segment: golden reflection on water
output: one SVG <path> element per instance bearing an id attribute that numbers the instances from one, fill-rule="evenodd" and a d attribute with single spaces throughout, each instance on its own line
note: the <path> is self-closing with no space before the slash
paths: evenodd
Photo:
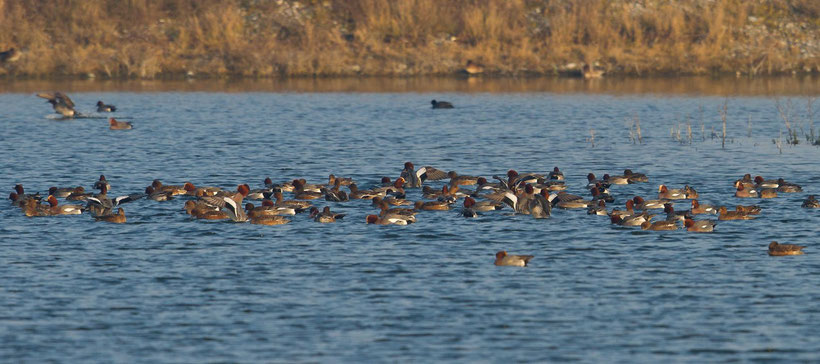
<path id="1" fill-rule="evenodd" d="M 200 79 L 178 80 L 0 80 L 0 93 L 27 93 L 48 90 L 59 90 L 65 92 L 163 92 L 170 91 L 193 92 L 343 92 L 497 92 L 501 93 L 514 92 L 594 93 L 619 95 L 626 94 L 650 94 L 732 96 L 761 96 L 780 95 L 811 96 L 820 95 L 820 76 L 793 76 L 748 78 L 721 77 L 606 78 L 597 80 L 585 80 L 578 78 L 552 77 L 520 78 L 485 77 L 391 78 L 364 77 L 360 78 L 297 78 L 275 79 Z"/>

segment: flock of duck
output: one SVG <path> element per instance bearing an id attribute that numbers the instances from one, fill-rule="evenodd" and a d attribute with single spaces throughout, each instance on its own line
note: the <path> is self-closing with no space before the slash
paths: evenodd
<path id="1" fill-rule="evenodd" d="M 607 216 L 612 224 L 639 227 L 645 230 L 676 230 L 681 228 L 693 232 L 712 232 L 720 220 L 750 220 L 762 212 L 757 205 L 738 205 L 731 211 L 724 206 L 711 206 L 699 203 L 697 190 L 689 186 L 677 189 L 659 185 L 657 199 L 645 199 L 639 195 L 626 200 L 623 209 L 609 209 L 607 204 L 615 201 L 609 190 L 614 185 L 648 183 L 646 175 L 626 169 L 622 175 L 604 175 L 599 181 L 593 173 L 588 174 L 586 187 L 590 194 L 586 197 L 568 193 L 562 171 L 557 167 L 547 174 L 525 173 L 509 170 L 505 176 L 492 176 L 494 183 L 484 177 L 461 175 L 453 171 L 447 172 L 428 166 L 416 169 L 413 163 L 407 161 L 397 178 L 382 177 L 381 183 L 364 190 L 355 181 L 330 174 L 326 184 L 309 184 L 304 178 L 276 184 L 268 177 L 259 188 L 253 189 L 247 184 L 238 185 L 235 190 L 198 186 L 190 182 L 179 185 L 166 185 L 156 179 L 141 192 L 109 197 L 111 185 L 103 174 L 93 185 L 95 192 L 88 192 L 82 187 L 50 187 L 47 194 L 27 194 L 22 184 L 16 185 L 8 198 L 28 217 L 38 217 L 89 213 L 96 221 L 124 224 L 127 220 L 123 205 L 136 200 L 170 201 L 179 198 L 185 201 L 183 209 L 192 219 L 221 220 L 266 225 L 287 224 L 295 215 L 307 212 L 307 217 L 321 223 L 334 223 L 346 215 L 332 211 L 329 206 L 318 207 L 311 201 L 320 200 L 342 202 L 359 199 L 370 200 L 375 212 L 364 217 L 367 224 L 386 225 L 405 225 L 416 223 L 419 215 L 428 211 L 452 210 L 460 204 L 459 215 L 472 218 L 491 211 L 510 209 L 514 214 L 529 215 L 536 219 L 545 219 L 551 216 L 553 209 L 586 209 L 589 214 Z M 767 180 L 747 174 L 734 182 L 736 198 L 775 198 L 780 193 L 802 192 L 802 188 L 783 179 Z M 512 255 L 500 250 L 496 255 L 495 265 L 527 266 L 532 255 Z M 769 246 L 769 255 L 802 255 L 803 246 L 773 242 Z M 820 208 L 820 203 L 812 194 L 802 203 L 804 208 Z M 422 198 L 414 202 L 407 198 L 410 189 L 420 189 Z M 674 203 L 688 199 L 689 210 L 675 210 Z M 429 187 L 427 181 L 449 180 L 439 188 Z M 695 217 L 717 215 L 717 219 L 699 219 Z M 62 203 L 58 200 L 80 202 L 84 204 Z M 293 199 L 285 199 L 283 193 L 290 193 Z M 251 200 L 260 201 L 258 207 Z"/>
<path id="2" fill-rule="evenodd" d="M 589 214 L 608 216 L 612 224 L 640 227 L 645 230 L 675 230 L 682 228 L 692 232 L 713 232 L 718 220 L 749 220 L 761 213 L 761 207 L 754 205 L 737 205 L 732 212 L 724 206 L 711 206 L 699 203 L 697 191 L 688 185 L 676 190 L 660 184 L 657 199 L 646 200 L 639 195 L 625 201 L 624 209 L 607 209 L 607 203 L 615 202 L 609 190 L 612 185 L 618 185 L 649 182 L 646 175 L 626 169 L 622 175 L 605 175 L 599 181 L 593 173 L 588 174 L 586 187 L 590 195 L 586 198 L 566 192 L 563 173 L 556 167 L 546 175 L 532 173 L 522 174 L 510 169 L 505 177 L 492 176 L 497 182 L 489 182 L 485 177 L 460 175 L 453 171 L 446 173 L 430 166 L 416 169 L 412 162 L 406 162 L 398 178 L 383 177 L 381 185 L 365 190 L 349 178 L 340 178 L 331 174 L 327 184 L 309 184 L 302 178 L 275 185 L 268 177 L 261 188 L 252 190 L 248 184 L 239 185 L 234 192 L 215 187 L 198 187 L 189 182 L 179 185 L 164 185 L 156 179 L 143 192 L 109 198 L 110 185 L 103 174 L 93 186 L 99 193 L 88 193 L 82 186 L 67 188 L 51 187 L 45 197 L 39 194 L 26 194 L 22 185 L 17 185 L 8 198 L 29 217 L 90 213 L 98 221 L 126 223 L 126 216 L 122 204 L 144 198 L 159 201 L 169 201 L 178 196 L 187 196 L 183 209 L 195 219 L 218 220 L 222 219 L 266 225 L 277 225 L 291 222 L 288 217 L 307 211 L 309 217 L 320 223 L 332 223 L 346 215 L 330 211 L 329 205 L 319 209 L 309 201 L 319 199 L 336 202 L 360 199 L 372 200 L 372 205 L 379 212 L 365 216 L 367 224 L 390 225 L 414 224 L 420 211 L 449 210 L 463 199 L 460 214 L 471 219 L 481 213 L 509 208 L 516 214 L 529 215 L 537 219 L 549 218 L 553 208 L 572 209 L 587 209 Z M 773 181 L 748 174 L 734 182 L 736 198 L 776 198 L 778 193 L 802 192 L 802 188 L 781 178 Z M 68 118 L 83 116 L 75 110 L 73 101 L 61 92 L 37 93 L 48 101 L 56 112 Z M 496 254 L 496 265 L 526 266 L 532 255 L 511 255 L 501 251 Z M 803 246 L 773 242 L 769 246 L 769 255 L 802 255 Z M 423 200 L 413 202 L 407 199 L 406 189 L 421 188 Z M 132 124 L 109 118 L 110 130 L 132 129 Z M 804 208 L 820 208 L 820 202 L 812 194 L 802 203 Z M 674 200 L 690 200 L 690 210 L 674 210 Z M 450 102 L 431 100 L 432 109 L 448 109 L 454 107 Z M 117 107 L 97 101 L 97 112 L 115 112 Z M 449 179 L 440 189 L 433 189 L 424 182 Z M 58 197 L 70 201 L 82 201 L 85 205 L 59 204 Z M 717 214 L 717 220 L 694 218 L 699 215 Z M 283 192 L 293 193 L 293 200 L 284 199 Z M 260 207 L 248 202 L 242 205 L 247 200 L 261 200 Z M 653 209 L 663 210 L 661 214 L 649 213 Z M 475 190 L 467 190 L 463 186 L 476 186 Z"/>

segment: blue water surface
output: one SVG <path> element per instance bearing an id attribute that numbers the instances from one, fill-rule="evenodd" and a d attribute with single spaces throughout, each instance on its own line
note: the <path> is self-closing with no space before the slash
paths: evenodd
<path id="1" fill-rule="evenodd" d="M 587 215 L 586 210 L 557 210 L 545 221 L 503 210 L 466 220 L 455 210 L 419 213 L 417 223 L 407 226 L 365 225 L 365 215 L 376 212 L 368 201 L 314 202 L 348 215 L 335 224 L 319 224 L 300 213 L 288 225 L 270 226 L 193 220 L 183 210 L 184 197 L 168 202 L 141 200 L 124 206 L 129 223 L 121 225 L 96 222 L 89 215 L 29 218 L 7 202 L 0 205 L 0 357 L 5 362 L 611 362 L 817 361 L 820 357 L 820 251 L 817 237 L 820 212 L 799 207 L 806 195 L 820 192 L 820 150 L 805 140 L 814 124 L 807 108 L 814 95 L 711 95 L 520 92 L 179 92 L 86 91 L 69 93 L 80 111 L 94 117 L 60 121 L 44 101 L 27 92 L 0 93 L 0 185 L 10 191 L 19 182 L 29 191 L 45 193 L 50 186 L 90 186 L 103 173 L 111 183 L 111 196 L 142 191 L 153 179 L 232 189 L 244 182 L 258 189 L 266 176 L 279 183 L 302 177 L 313 183 L 326 183 L 329 174 L 354 178 L 363 187 L 376 186 L 382 176 L 397 178 L 405 161 L 489 178 L 507 171 L 546 173 L 556 165 L 565 172 L 570 192 L 586 196 L 586 174 L 621 174 L 626 167 L 649 175 L 650 183 L 611 187 L 618 207 L 634 195 L 656 198 L 659 184 L 696 187 L 704 204 L 758 204 L 764 209 L 758 220 L 719 222 L 716 233 L 659 232 L 612 226 L 606 217 Z M 746 173 L 800 183 L 806 191 L 769 200 L 734 199 L 732 182 Z M 115 117 L 134 123 L 133 131 L 113 131 L 93 106 L 98 99 L 118 106 Z M 494 253 L 500 250 L 536 256 L 526 268 L 494 267 Z M 769 257 L 765 252 L 771 240 L 807 245 L 805 256 Z M 778 103 L 799 135 L 800 145 L 785 144 L 787 131 Z M 431 110 L 430 99 L 453 101 L 455 110 Z M 720 109 L 727 104 L 727 138 L 723 148 Z M 408 199 L 421 199 L 421 191 L 411 190 Z"/>

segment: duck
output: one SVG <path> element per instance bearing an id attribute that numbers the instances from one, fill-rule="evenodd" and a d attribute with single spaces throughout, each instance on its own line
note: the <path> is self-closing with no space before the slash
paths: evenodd
<path id="1" fill-rule="evenodd" d="M 109 129 L 112 130 L 129 130 L 133 128 L 132 124 L 129 122 L 124 122 L 118 121 L 112 117 L 113 118 L 109 118 Z"/>
<path id="2" fill-rule="evenodd" d="M 183 189 L 186 191 L 185 195 L 198 197 L 209 196 L 214 196 L 218 194 L 223 189 L 216 187 L 196 187 L 192 182 L 187 182 L 183 185 Z"/>
<path id="3" fill-rule="evenodd" d="M 334 186 L 336 185 L 336 181 L 338 181 L 339 185 L 342 186 L 348 186 L 354 183 L 355 183 L 352 178 L 340 177 L 335 176 L 334 174 L 330 174 L 328 178 L 328 185 L 330 186 Z"/>
<path id="4" fill-rule="evenodd" d="M 385 218 L 380 218 L 379 216 L 371 214 L 366 216 L 366 224 L 387 225 L 408 225 L 414 222 L 410 220 L 398 218 L 391 217 Z"/>
<path id="5" fill-rule="evenodd" d="M 24 187 L 20 184 L 16 184 L 14 188 L 15 191 L 19 198 L 24 199 L 33 199 L 38 200 L 38 201 L 42 199 L 42 196 L 38 193 L 40 192 L 33 194 L 26 194 L 25 191 Z"/>
<path id="6" fill-rule="evenodd" d="M 156 179 L 152 181 L 151 187 L 156 191 L 169 192 L 174 196 L 179 195 L 187 195 L 189 191 L 185 187 L 184 185 L 164 185 L 160 180 Z M 249 187 L 245 186 L 246 190 L 245 197 L 250 191 Z"/>
<path id="7" fill-rule="evenodd" d="M 697 199 L 692 199 L 690 212 L 694 215 L 697 214 L 717 214 L 717 209 L 710 205 L 706 205 L 700 204 Z"/>
<path id="8" fill-rule="evenodd" d="M 372 199 L 376 197 L 386 197 L 386 192 L 384 191 L 378 192 L 370 190 L 359 190 L 357 184 L 354 183 L 349 186 L 348 187 L 350 191 L 348 195 L 349 199 Z"/>
<path id="9" fill-rule="evenodd" d="M 339 190 L 342 183 L 341 179 L 334 179 L 333 188 L 321 187 L 321 191 L 324 195 L 325 201 L 338 202 L 348 201 L 349 199 L 348 195 L 343 191 Z"/>
<path id="10" fill-rule="evenodd" d="M 640 226 L 646 222 L 650 222 L 653 216 L 644 212 L 640 214 L 634 215 L 626 215 L 624 216 L 616 214 L 610 214 L 610 222 L 613 224 L 617 224 L 623 226 Z"/>
<path id="11" fill-rule="evenodd" d="M 628 177 L 624 176 L 620 176 L 616 175 L 614 176 L 608 174 L 608 173 L 603 175 L 603 182 L 605 183 L 617 185 L 624 185 L 629 183 Z"/>
<path id="12" fill-rule="evenodd" d="M 90 211 L 93 215 L 97 216 L 110 215 L 113 208 L 113 203 L 107 195 L 107 187 L 103 184 L 100 189 L 100 193 L 90 196 L 86 197 L 86 205 L 85 210 Z"/>
<path id="13" fill-rule="evenodd" d="M 719 208 L 719 216 L 718 220 L 749 220 L 754 219 L 754 216 L 740 211 L 728 211 L 724 205 Z"/>
<path id="14" fill-rule="evenodd" d="M 184 210 L 190 215 L 197 218 L 214 219 L 226 219 L 229 217 L 217 207 L 200 200 L 196 201 L 192 200 L 187 200 L 184 205 Z M 212 218 L 205 217 L 207 216 L 205 215 L 217 213 L 222 216 L 212 216 Z"/>
<path id="15" fill-rule="evenodd" d="M 245 203 L 245 209 L 249 217 L 253 218 L 254 216 L 259 215 L 288 215 L 292 216 L 305 210 L 301 208 L 297 208 L 286 206 L 276 206 L 273 201 L 268 199 L 263 199 L 260 207 L 256 207 L 251 203 Z"/>
<path id="16" fill-rule="evenodd" d="M 750 205 L 746 206 L 742 205 L 737 205 L 736 207 L 736 211 L 751 215 L 759 215 L 762 209 L 759 206 L 755 205 Z"/>
<path id="17" fill-rule="evenodd" d="M 151 186 L 147 186 L 144 193 L 148 199 L 155 201 L 168 201 L 173 200 L 173 193 L 169 191 L 157 191 Z"/>
<path id="18" fill-rule="evenodd" d="M 749 188 L 745 187 L 743 183 L 737 183 L 736 186 L 736 192 L 734 196 L 740 198 L 751 198 L 758 197 L 758 194 L 756 190 Z"/>
<path id="19" fill-rule="evenodd" d="M 802 187 L 799 185 L 793 183 L 787 182 L 782 178 L 777 179 L 778 186 L 777 191 L 780 192 L 787 193 L 791 193 L 802 192 Z"/>
<path id="20" fill-rule="evenodd" d="M 313 205 L 309 201 L 293 200 L 284 200 L 281 190 L 275 190 L 273 195 L 275 200 L 275 206 L 280 207 L 288 207 L 302 209 L 308 209 Z"/>
<path id="21" fill-rule="evenodd" d="M 464 200 L 463 205 L 464 207 L 461 212 L 461 215 L 465 217 L 472 218 L 478 217 L 478 215 L 474 209 L 472 208 L 475 204 L 475 200 L 471 197 L 466 197 Z"/>
<path id="22" fill-rule="evenodd" d="M 591 64 L 585 64 L 582 68 L 582 74 L 583 78 L 588 80 L 591 79 L 599 79 L 603 77 L 604 71 L 603 70 L 595 69 L 595 67 Z"/>
<path id="23" fill-rule="evenodd" d="M 768 247 L 768 255 L 773 256 L 801 255 L 804 254 L 802 250 L 806 247 L 792 244 L 780 244 L 776 241 L 772 241 Z"/>
<path id="24" fill-rule="evenodd" d="M 659 186 L 658 193 L 658 199 L 666 199 L 670 200 L 677 199 L 685 199 L 686 195 L 683 189 L 670 189 L 663 184 Z"/>
<path id="25" fill-rule="evenodd" d="M 623 175 L 628 179 L 629 183 L 643 183 L 648 182 L 648 178 L 645 174 L 641 173 L 635 173 L 630 169 L 625 169 Z"/>
<path id="26" fill-rule="evenodd" d="M 737 187 L 739 183 L 740 184 L 743 184 L 745 188 L 752 189 L 755 187 L 755 183 L 750 174 L 748 173 L 744 175 L 744 176 L 737 180 L 733 182 L 733 186 Z"/>
<path id="27" fill-rule="evenodd" d="M 42 93 L 38 93 L 37 96 L 43 98 L 47 99 L 47 102 L 51 103 L 54 110 L 58 113 L 67 118 L 72 118 L 80 115 L 74 109 L 74 104 L 72 100 L 66 95 L 60 92 L 44 92 Z"/>
<path id="28" fill-rule="evenodd" d="M 587 177 L 588 183 L 586 186 L 587 190 L 597 186 L 600 183 L 603 187 L 608 189 L 611 185 L 610 184 L 603 181 L 597 179 L 594 173 L 588 173 Z"/>
<path id="29" fill-rule="evenodd" d="M 417 211 L 425 210 L 434 211 L 442 211 L 450 209 L 450 204 L 445 201 L 427 201 L 429 202 L 421 201 L 416 201 L 413 208 Z"/>
<path id="30" fill-rule="evenodd" d="M 777 190 L 773 188 L 764 188 L 760 190 L 759 197 L 763 199 L 774 198 L 778 197 L 777 196 Z"/>
<path id="31" fill-rule="evenodd" d="M 105 175 L 100 175 L 99 180 L 94 183 L 93 188 L 96 189 L 102 189 L 102 186 L 105 186 L 107 190 L 111 190 L 111 186 L 109 182 L 106 178 Z"/>
<path id="32" fill-rule="evenodd" d="M 713 232 L 717 222 L 713 220 L 698 220 L 696 221 L 692 219 L 687 217 L 684 222 L 684 225 L 687 231 L 694 232 Z"/>
<path id="33" fill-rule="evenodd" d="M 450 180 L 450 185 L 474 185 L 478 184 L 478 176 L 461 175 L 457 174 L 458 173 L 454 171 L 450 171 L 446 174 Z"/>
<path id="34" fill-rule="evenodd" d="M 548 178 L 551 180 L 559 181 L 563 181 L 565 177 L 562 171 L 560 171 L 559 167 L 555 166 L 552 171 L 548 174 Z"/>
<path id="35" fill-rule="evenodd" d="M 529 206 L 528 209 L 532 217 L 536 219 L 542 219 L 549 218 L 551 214 L 551 206 L 550 195 L 547 190 L 542 190 L 538 193 L 534 194 L 532 198 L 528 201 Z"/>
<path id="36" fill-rule="evenodd" d="M 809 195 L 806 200 L 802 203 L 802 207 L 805 208 L 820 208 L 820 201 L 818 201 L 814 195 Z"/>
<path id="37" fill-rule="evenodd" d="M 683 189 L 684 194 L 687 200 L 688 199 L 696 199 L 700 196 L 699 195 L 696 190 L 688 185 L 685 185 Z"/>
<path id="38" fill-rule="evenodd" d="M 601 187 L 595 187 L 589 190 L 592 196 L 592 201 L 595 202 L 599 200 L 602 200 L 606 202 L 612 203 L 615 201 L 614 197 L 607 192 L 602 192 L 606 190 Z"/>
<path id="39" fill-rule="evenodd" d="M 86 193 L 83 187 L 82 186 L 78 186 L 67 196 L 65 198 L 66 201 L 86 201 L 87 198 L 93 194 L 89 193 Z"/>
<path id="40" fill-rule="evenodd" d="M 248 218 L 251 224 L 260 225 L 280 225 L 289 223 L 291 220 L 280 215 L 259 215 L 252 218 Z"/>
<path id="41" fill-rule="evenodd" d="M 382 200 L 377 203 L 379 204 L 374 204 L 374 206 L 380 209 L 379 217 L 382 218 L 388 217 L 391 218 L 402 218 L 409 219 L 415 221 L 415 216 L 419 210 L 414 208 L 390 208 L 388 203 Z"/>
<path id="42" fill-rule="evenodd" d="M 532 255 L 513 255 L 509 254 L 505 251 L 498 251 L 495 256 L 497 256 L 495 260 L 494 265 L 499 266 L 511 266 L 524 267 L 528 266 L 529 261 L 535 257 Z"/>
<path id="43" fill-rule="evenodd" d="M 440 101 L 432 100 L 431 103 L 433 109 L 450 109 L 454 108 L 453 104 L 449 102 L 445 101 Z"/>
<path id="44" fill-rule="evenodd" d="M 96 103 L 98 113 L 99 112 L 114 112 L 117 110 L 116 106 L 112 105 L 104 104 L 101 100 Z"/>
<path id="45" fill-rule="evenodd" d="M 472 197 L 468 197 L 473 200 L 472 209 L 476 211 L 483 212 L 500 210 L 503 209 L 505 204 L 503 202 L 490 200 L 482 201 L 477 201 Z M 466 201 L 466 196 L 465 199 Z"/>
<path id="46" fill-rule="evenodd" d="M 609 214 L 607 210 L 605 201 L 603 200 L 598 200 L 597 204 L 593 206 L 589 207 L 587 213 L 591 215 L 606 216 Z"/>
<path id="47" fill-rule="evenodd" d="M 757 176 L 754 178 L 755 188 L 758 189 L 762 189 L 767 188 L 776 189 L 780 186 L 777 180 L 766 180 L 761 176 Z"/>
<path id="48" fill-rule="evenodd" d="M 462 70 L 468 75 L 475 75 L 480 74 L 484 72 L 484 67 L 481 65 L 476 63 L 471 60 L 467 60 L 467 62 L 464 69 Z"/>
<path id="49" fill-rule="evenodd" d="M 447 173 L 430 166 L 423 167 L 418 170 L 414 170 L 414 164 L 408 161 L 404 164 L 404 168 L 401 173 L 400 177 L 404 178 L 407 187 L 412 188 L 420 188 L 426 180 L 439 180 L 447 178 Z"/>
<path id="50" fill-rule="evenodd" d="M 322 223 L 331 223 L 336 222 L 337 219 L 342 219 L 346 214 L 335 213 L 331 212 L 329 206 L 325 206 L 321 212 L 316 207 L 312 207 L 310 211 L 310 217 L 314 219 L 314 221 Z"/>
<path id="51" fill-rule="evenodd" d="M 634 207 L 641 210 L 652 209 L 663 209 L 665 204 L 670 202 L 670 200 L 661 199 L 649 200 L 645 200 L 640 196 L 633 197 Z"/>
<path id="52" fill-rule="evenodd" d="M 0 52 L 0 64 L 4 64 L 11 63 L 15 62 L 19 60 L 21 56 L 21 52 L 16 49 L 17 48 L 12 47 L 7 50 Z"/>
<path id="53" fill-rule="evenodd" d="M 666 220 L 662 220 L 654 222 L 646 221 L 640 225 L 642 230 L 666 231 L 676 230 L 679 228 L 675 222 Z"/>
<path id="54" fill-rule="evenodd" d="M 526 184 L 523 191 L 516 193 L 512 191 L 506 191 L 505 196 L 502 201 L 503 202 L 512 208 L 515 213 L 520 214 L 530 214 L 529 206 L 530 207 L 529 201 L 534 197 L 534 189 L 531 184 Z"/>
<path id="55" fill-rule="evenodd" d="M 118 208 L 116 214 L 109 214 L 97 216 L 94 217 L 96 221 L 100 221 L 114 223 L 122 224 L 127 222 L 126 218 L 123 208 Z"/>
<path id="56" fill-rule="evenodd" d="M 54 186 L 53 186 L 48 189 L 48 194 L 60 198 L 65 198 L 75 191 L 77 187 L 67 187 L 61 188 Z"/>
<path id="57" fill-rule="evenodd" d="M 33 199 L 24 199 L 22 208 L 25 216 L 30 217 L 38 217 L 51 216 L 52 214 L 50 209 L 42 205 L 39 200 Z"/>
<path id="58" fill-rule="evenodd" d="M 684 223 L 686 218 L 691 218 L 692 214 L 688 210 L 682 211 L 675 211 L 671 203 L 665 204 L 664 211 L 667 215 L 667 221 L 678 222 Z"/>

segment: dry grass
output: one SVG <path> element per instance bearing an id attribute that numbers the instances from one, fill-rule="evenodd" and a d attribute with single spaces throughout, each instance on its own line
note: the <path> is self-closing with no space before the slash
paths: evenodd
<path id="1" fill-rule="evenodd" d="M 582 63 L 596 63 L 609 74 L 711 74 L 720 73 L 771 74 L 820 70 L 820 2 L 808 0 L 675 0 L 581 0 L 559 1 L 512 0 L 313 0 L 305 1 L 271 0 L 40 0 L 20 1 L 0 0 L 0 50 L 13 46 L 25 50 L 22 60 L 0 67 L 0 73 L 15 76 L 87 75 L 148 78 L 189 74 L 262 77 L 295 75 L 410 75 L 456 73 L 470 59 L 484 65 L 488 74 L 575 74 Z"/>

